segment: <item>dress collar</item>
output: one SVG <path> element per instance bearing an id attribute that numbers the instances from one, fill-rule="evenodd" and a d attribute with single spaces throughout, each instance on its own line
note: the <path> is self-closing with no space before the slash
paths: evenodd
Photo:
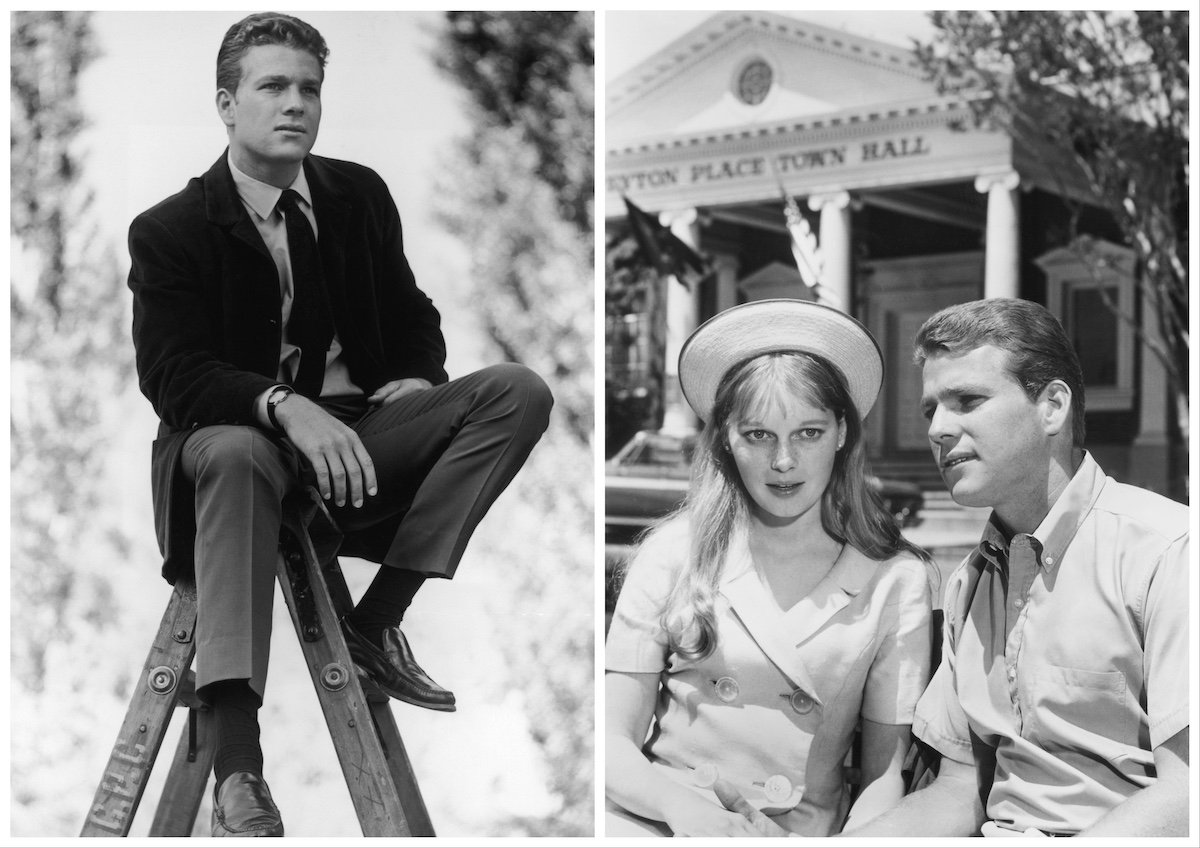
<path id="1" fill-rule="evenodd" d="M 786 611 L 780 609 L 751 562 L 747 536 L 741 532 L 731 540 L 726 569 L 720 585 L 720 592 L 752 638 L 779 669 L 820 704 L 821 698 L 803 656 L 802 645 L 863 590 L 879 571 L 880 564 L 871 560 L 850 545 L 846 545 L 838 561 L 811 592 Z"/>

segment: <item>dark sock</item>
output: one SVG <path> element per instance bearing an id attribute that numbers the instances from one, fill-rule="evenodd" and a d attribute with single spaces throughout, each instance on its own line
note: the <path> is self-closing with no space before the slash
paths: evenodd
<path id="1" fill-rule="evenodd" d="M 231 773 L 246 771 L 262 776 L 263 758 L 260 743 L 260 729 L 257 717 L 260 701 L 246 679 L 218 681 L 205 688 L 204 696 L 212 711 L 215 736 L 214 776 L 218 787 Z"/>
<path id="2" fill-rule="evenodd" d="M 414 596 L 426 579 L 424 573 L 381 565 L 371 584 L 347 618 L 356 631 L 374 644 L 381 646 L 383 630 L 400 624 Z"/>

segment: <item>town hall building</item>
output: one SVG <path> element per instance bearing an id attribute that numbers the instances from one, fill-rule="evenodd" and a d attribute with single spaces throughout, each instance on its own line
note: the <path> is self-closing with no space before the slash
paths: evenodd
<path id="1" fill-rule="evenodd" d="M 938 94 L 909 49 L 768 12 L 720 12 L 614 80 L 607 86 L 605 216 L 610 237 L 627 228 L 625 198 L 650 213 L 708 261 L 715 273 L 690 288 L 672 280 L 665 288 L 666 368 L 664 429 L 686 429 L 698 426 L 678 391 L 675 365 L 681 343 L 699 323 L 727 307 L 766 297 L 817 297 L 848 312 L 872 330 L 888 364 L 882 393 L 866 424 L 875 472 L 938 484 L 919 407 L 920 371 L 911 362 L 912 341 L 921 322 L 943 306 L 984 297 L 1022 297 L 1045 304 L 1058 316 L 1082 353 L 1087 395 L 1088 447 L 1110 475 L 1166 493 L 1173 473 L 1167 376 L 1158 361 L 1136 343 L 1134 330 L 1104 306 L 1111 299 L 1130 316 L 1148 315 L 1133 279 L 1133 256 L 1116 227 L 1095 209 L 1083 215 L 1080 228 L 1092 237 L 1092 255 L 1105 259 L 1100 269 L 1073 250 L 1065 198 L 1085 199 L 1066 164 L 1045 150 L 1027 150 L 1003 130 L 975 127 L 968 103 Z M 820 265 L 816 294 L 799 275 L 785 215 L 785 195 L 799 205 Z M 646 336 L 607 344 L 609 368 L 635 355 Z"/>

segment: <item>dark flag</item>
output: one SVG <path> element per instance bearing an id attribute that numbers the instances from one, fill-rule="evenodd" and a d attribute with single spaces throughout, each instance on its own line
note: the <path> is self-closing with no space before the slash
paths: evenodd
<path id="1" fill-rule="evenodd" d="M 644 259 L 652 265 L 662 277 L 674 277 L 689 290 L 709 275 L 712 270 L 704 258 L 651 215 L 644 211 L 623 195 L 628 217 L 638 248 Z"/>

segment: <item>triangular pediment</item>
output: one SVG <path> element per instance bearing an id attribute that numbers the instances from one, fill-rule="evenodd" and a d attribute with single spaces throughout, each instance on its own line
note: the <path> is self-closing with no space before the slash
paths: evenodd
<path id="1" fill-rule="evenodd" d="M 648 138 L 694 137 L 748 127 L 781 127 L 826 116 L 869 115 L 875 109 L 895 110 L 897 106 L 928 102 L 937 98 L 933 84 L 925 81 L 911 50 L 770 12 L 720 12 L 607 85 L 607 131 L 609 148 Z"/>

